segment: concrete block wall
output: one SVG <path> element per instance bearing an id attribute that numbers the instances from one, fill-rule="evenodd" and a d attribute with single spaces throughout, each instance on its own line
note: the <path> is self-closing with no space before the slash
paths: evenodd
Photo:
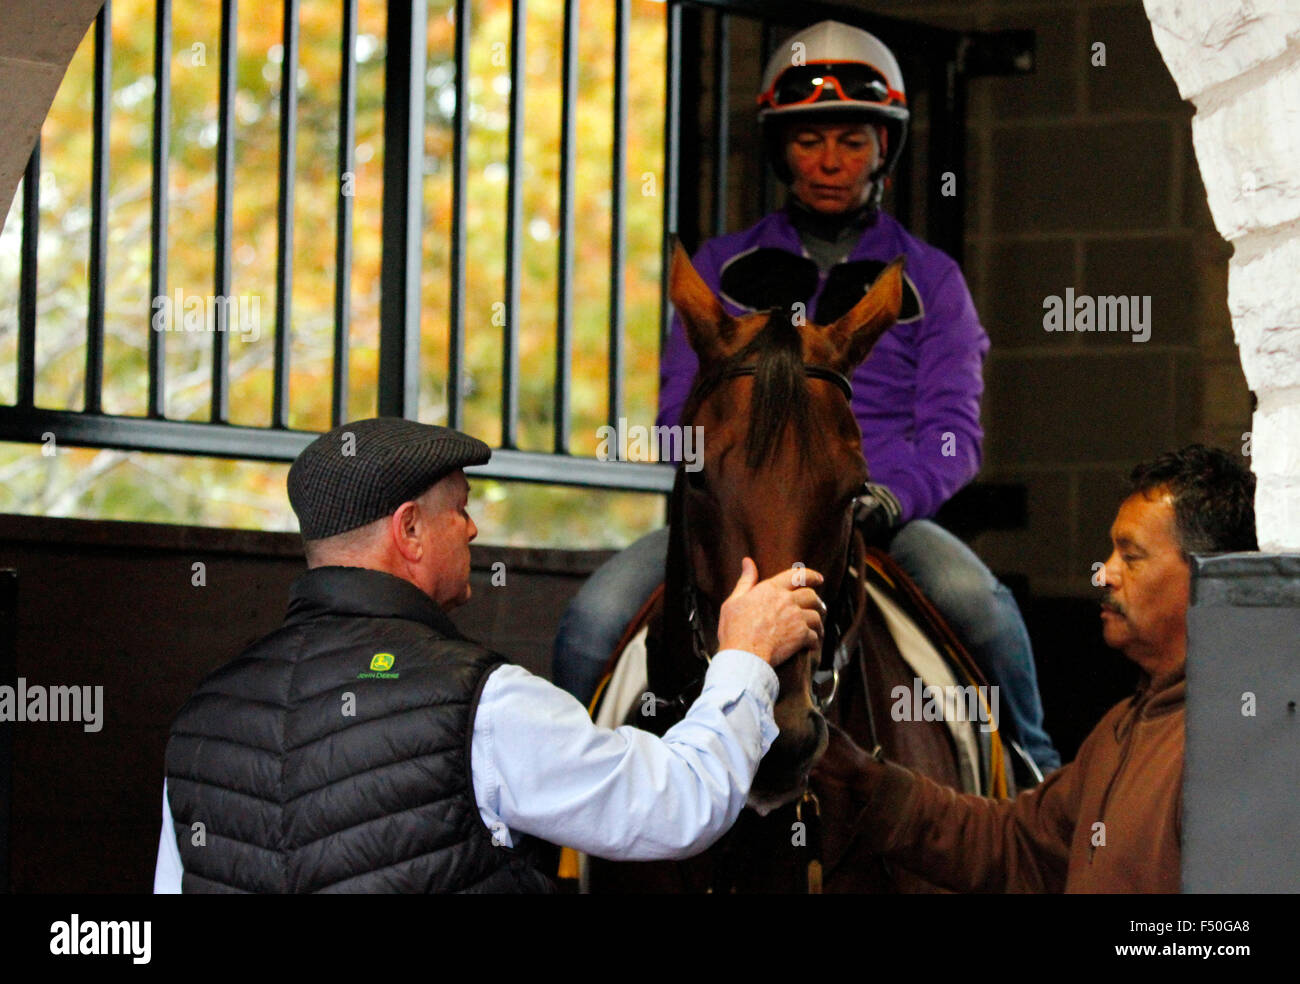
<path id="1" fill-rule="evenodd" d="M 1252 465 L 1258 480 L 1256 507 L 1260 548 L 1267 551 L 1300 551 L 1300 283 L 1295 274 L 1300 265 L 1300 6 L 1289 0 L 1145 0 L 1156 42 L 1177 83 L 1180 94 L 1196 106 L 1193 130 L 1195 153 L 1208 182 L 1210 211 L 1220 234 L 1235 247 L 1230 266 L 1228 302 L 1246 379 L 1258 398 L 1252 431 Z"/>
<path id="2" fill-rule="evenodd" d="M 1029 528 L 984 533 L 973 544 L 994 569 L 1028 574 L 1034 595 L 1093 597 L 1092 567 L 1109 553 L 1108 531 L 1133 464 L 1196 439 L 1242 452 L 1252 408 L 1227 309 L 1229 247 L 1216 229 L 1193 147 L 1193 107 L 1183 101 L 1152 37 L 1152 27 L 1140 2 L 983 0 L 959 4 L 874 0 L 861 6 L 889 15 L 957 28 L 1030 28 L 1037 32 L 1037 63 L 1034 75 L 973 80 L 969 94 L 968 181 L 953 204 L 966 210 L 966 276 L 993 347 L 986 367 L 984 480 L 1024 482 L 1029 492 Z M 1043 329 L 1044 299 L 1072 287 L 1077 295 L 1150 295 L 1151 331 L 1148 341 L 1135 343 L 1130 333 L 1052 333 Z M 925 147 L 924 119 L 915 131 L 916 147 Z"/>

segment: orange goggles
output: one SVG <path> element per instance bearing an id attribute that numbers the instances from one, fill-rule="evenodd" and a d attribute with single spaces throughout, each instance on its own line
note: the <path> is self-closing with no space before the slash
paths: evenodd
<path id="1" fill-rule="evenodd" d="M 875 104 L 905 104 L 904 94 L 891 88 L 885 76 L 872 66 L 859 62 L 824 62 L 791 67 L 781 73 L 768 91 L 761 94 L 757 99 L 758 105 L 776 109 L 826 102 L 855 102 Z"/>

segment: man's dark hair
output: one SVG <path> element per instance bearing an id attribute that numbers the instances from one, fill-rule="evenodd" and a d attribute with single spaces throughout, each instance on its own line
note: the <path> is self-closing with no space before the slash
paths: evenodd
<path id="1" fill-rule="evenodd" d="M 1165 452 L 1151 462 L 1138 465 L 1130 474 L 1131 492 L 1146 495 L 1167 490 L 1171 497 L 1179 545 L 1185 558 L 1193 554 L 1257 550 L 1253 502 L 1256 478 L 1237 457 L 1225 451 L 1200 444 L 1192 444 L 1175 451 Z"/>

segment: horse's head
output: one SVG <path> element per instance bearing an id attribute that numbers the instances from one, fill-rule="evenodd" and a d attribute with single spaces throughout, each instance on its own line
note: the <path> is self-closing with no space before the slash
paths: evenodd
<path id="1" fill-rule="evenodd" d="M 752 556 L 762 578 L 801 564 L 824 574 L 823 600 L 832 605 L 845 571 L 852 526 L 852 503 L 867 478 L 859 427 L 852 412 L 846 380 L 897 318 L 902 300 L 902 260 L 893 262 L 854 308 L 831 325 L 810 324 L 789 310 L 735 317 L 728 314 L 678 245 L 670 272 L 670 294 L 701 364 L 681 423 L 701 427 L 704 453 L 702 469 L 686 473 L 682 512 L 689 538 L 686 548 L 697 591 L 714 614 L 734 585 L 744 556 Z M 819 652 L 797 654 L 778 669 L 780 688 L 775 717 L 781 734 L 762 763 L 750 794 L 750 804 L 767 809 L 798 795 L 827 742 L 827 729 L 811 687 Z"/>

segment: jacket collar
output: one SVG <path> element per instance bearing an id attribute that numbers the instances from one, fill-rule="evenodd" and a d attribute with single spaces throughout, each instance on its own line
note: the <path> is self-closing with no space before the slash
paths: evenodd
<path id="1" fill-rule="evenodd" d="M 1185 663 L 1180 663 L 1178 667 L 1155 678 L 1148 678 L 1139 692 L 1139 701 L 1144 704 L 1143 717 L 1155 717 L 1177 709 L 1184 703 L 1186 686 Z"/>
<path id="2" fill-rule="evenodd" d="M 1115 724 L 1115 735 L 1120 741 L 1139 719 L 1149 720 L 1167 715 L 1183 708 L 1186 694 L 1185 663 L 1180 663 L 1177 668 L 1153 678 L 1143 674 L 1138 690 L 1131 699 L 1127 711 Z"/>
<path id="3" fill-rule="evenodd" d="M 291 589 L 285 625 L 293 624 L 328 615 L 407 619 L 426 625 L 445 637 L 458 640 L 465 639 L 437 604 L 410 582 L 385 572 L 362 568 L 326 566 L 310 569 L 296 579 Z"/>

